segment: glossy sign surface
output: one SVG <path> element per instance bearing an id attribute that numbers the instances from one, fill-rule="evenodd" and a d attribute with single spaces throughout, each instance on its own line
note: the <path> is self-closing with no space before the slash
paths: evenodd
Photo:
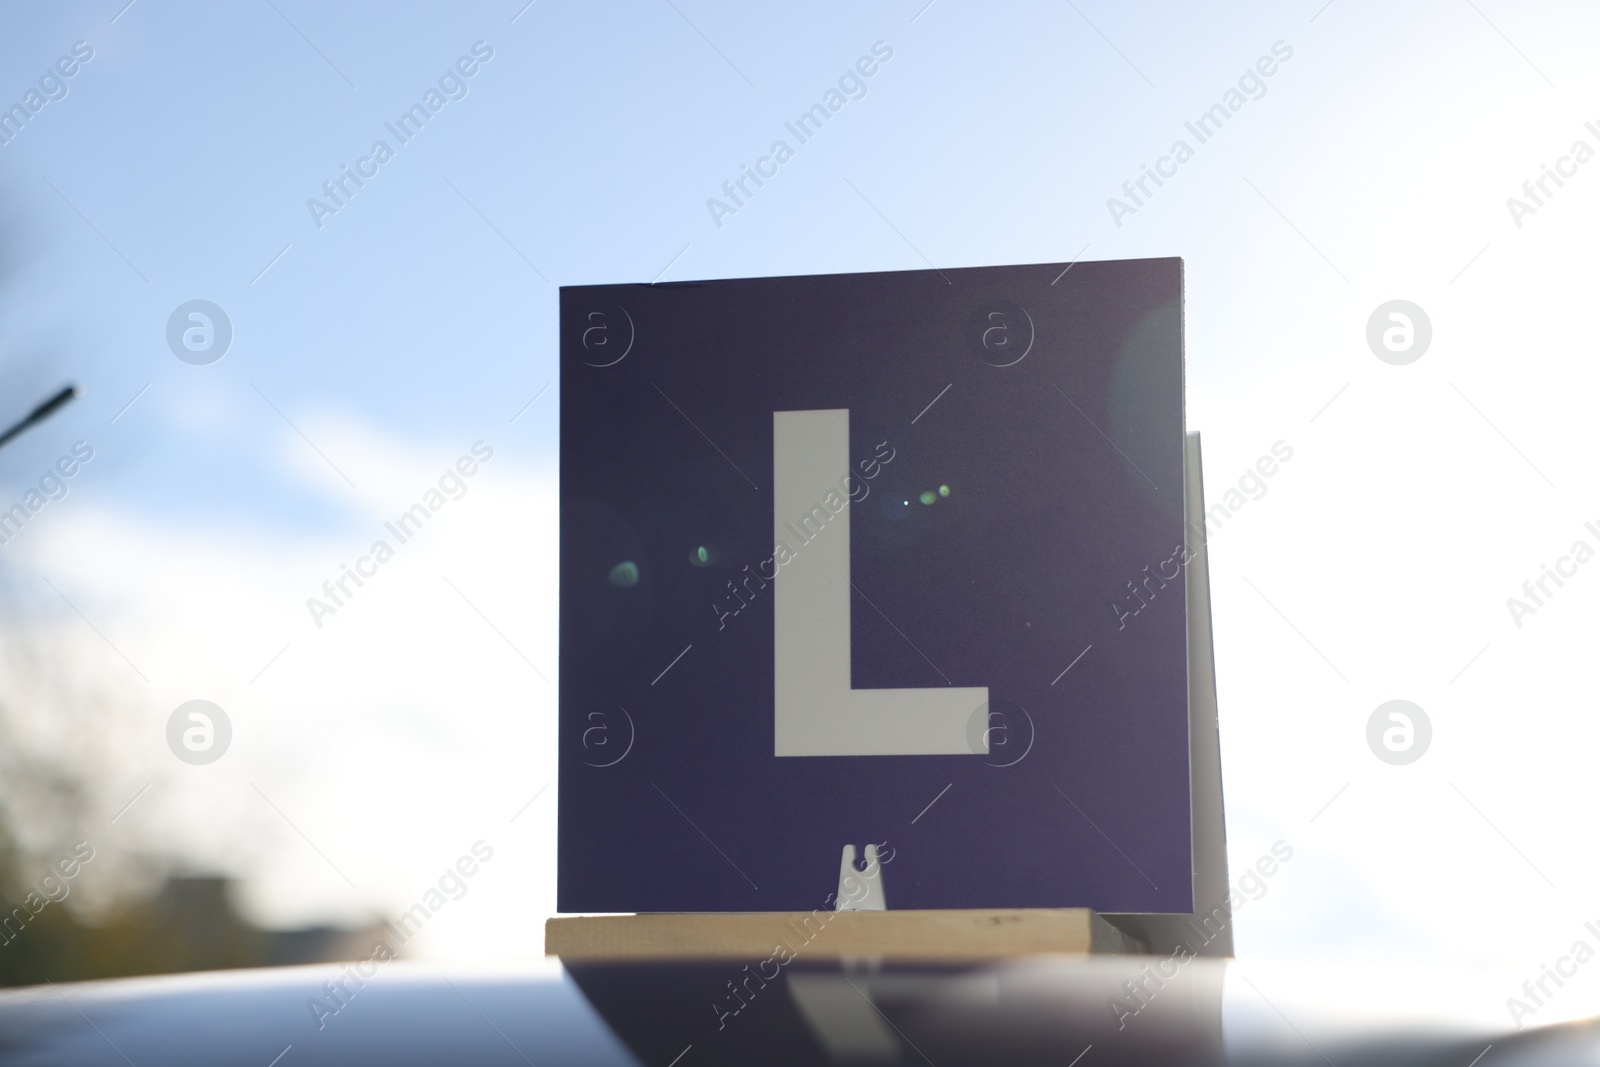
<path id="1" fill-rule="evenodd" d="M 843 844 L 881 844 L 889 908 L 1088 906 L 1111 912 L 1189 910 L 1191 866 L 1185 628 L 1181 261 L 1149 260 L 562 289 L 560 911 L 801 910 L 828 906 Z"/>

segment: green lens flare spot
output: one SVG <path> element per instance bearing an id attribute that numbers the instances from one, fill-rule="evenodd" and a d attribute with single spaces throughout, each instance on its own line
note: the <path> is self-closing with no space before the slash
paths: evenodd
<path id="1" fill-rule="evenodd" d="M 635 586 L 639 579 L 639 570 L 636 564 L 629 559 L 618 564 L 611 569 L 608 576 L 610 583 L 617 587 L 628 588 Z"/>
<path id="2" fill-rule="evenodd" d="M 935 492 L 931 490 L 927 490 L 922 492 L 919 497 L 920 502 L 925 506 L 934 504 L 938 498 Z"/>
<path id="3" fill-rule="evenodd" d="M 947 498 L 950 494 L 950 487 L 947 485 L 940 485 L 938 492 L 939 496 Z"/>
<path id="4" fill-rule="evenodd" d="M 691 553 L 690 562 L 697 566 L 704 566 L 708 565 L 712 558 L 712 552 L 705 546 L 703 545 L 698 547 Z"/>

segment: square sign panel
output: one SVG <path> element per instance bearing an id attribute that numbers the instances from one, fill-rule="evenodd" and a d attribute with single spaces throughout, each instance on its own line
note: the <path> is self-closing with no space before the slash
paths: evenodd
<path id="1" fill-rule="evenodd" d="M 845 845 L 878 844 L 888 908 L 1090 907 L 1106 912 L 1189 912 L 1192 887 L 1184 539 L 1184 443 L 1181 260 L 1154 260 L 569 288 L 561 290 L 561 482 L 559 910 L 570 912 L 805 910 L 830 907 Z"/>

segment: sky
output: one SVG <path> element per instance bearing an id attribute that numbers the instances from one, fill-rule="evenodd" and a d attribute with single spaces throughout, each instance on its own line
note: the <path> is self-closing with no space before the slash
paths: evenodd
<path id="1" fill-rule="evenodd" d="M 1600 862 L 1588 842 L 1599 731 L 1591 653 L 1600 564 L 1575 563 L 1533 603 L 1522 590 L 1584 542 L 1600 550 L 1600 500 L 1592 473 L 1594 231 L 1600 183 L 1600 110 L 1592 63 L 1600 15 L 1577 4 L 1510 5 L 1497 0 L 1145 6 L 897 1 L 767 10 L 706 0 L 411 5 L 117 1 L 8 8 L 0 41 L 0 103 L 20 102 L 44 77 L 53 95 L 0 150 L 0 415 L 8 422 L 71 381 L 84 395 L 0 452 L 0 508 L 21 500 L 81 440 L 94 454 L 0 552 L 12 633 L 48 648 L 64 674 L 114 696 L 114 765 L 101 777 L 108 839 L 161 850 L 187 869 L 235 873 L 251 917 L 273 924 L 355 920 L 405 909 L 478 840 L 495 856 L 415 947 L 437 961 L 535 956 L 554 900 L 558 285 L 1176 256 L 1186 260 L 1187 425 L 1202 434 L 1208 501 L 1247 481 L 1247 500 L 1212 537 L 1210 560 L 1230 864 L 1237 874 L 1283 840 L 1295 856 L 1235 921 L 1240 955 L 1295 960 L 1391 956 L 1536 974 L 1599 919 Z M 475 446 L 493 453 L 425 530 L 319 627 L 304 605 Z M 879 41 L 892 52 L 865 89 L 732 215 L 707 204 Z M 225 708 L 234 737 L 217 763 L 189 767 L 167 750 L 167 719 L 194 698 Z M 168 347 L 168 319 L 194 299 L 222 308 L 233 335 L 221 359 L 195 366 Z M 1415 761 L 1393 766 L 1368 747 L 1368 720 L 1391 699 L 1423 708 L 1432 738 Z M 1391 363 L 1369 341 L 1369 320 L 1396 299 L 1421 309 L 1432 339 Z M 441 85 L 448 102 L 387 160 L 370 162 L 371 147 L 410 105 Z M 1203 144 L 1185 128 L 1237 87 L 1245 101 Z M 331 211 L 323 186 L 349 167 L 370 175 Z M 1246 475 L 1281 442 L 1293 456 L 1259 484 Z M 1170 174 L 1137 190 L 1145 166 Z"/>

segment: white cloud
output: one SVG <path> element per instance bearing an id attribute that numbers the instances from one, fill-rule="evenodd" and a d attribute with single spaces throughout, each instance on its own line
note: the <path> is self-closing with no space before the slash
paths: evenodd
<path id="1" fill-rule="evenodd" d="M 496 849 L 466 898 L 414 945 L 423 953 L 524 955 L 541 950 L 540 921 L 554 906 L 554 785 L 512 825 L 510 817 L 555 776 L 557 485 L 550 467 L 524 467 L 500 449 L 404 545 L 383 528 L 381 515 L 397 515 L 417 501 L 470 444 L 424 449 L 325 418 L 309 421 L 307 433 L 360 474 L 361 507 L 373 515 L 370 532 L 355 538 L 314 533 L 290 541 L 208 529 L 103 505 L 62 508 L 14 559 L 54 583 L 106 638 L 56 601 L 34 636 L 59 657 L 58 670 L 93 673 L 117 695 L 116 716 L 137 723 L 111 769 L 110 796 L 131 796 L 145 780 L 157 783 L 114 828 L 204 868 L 221 863 L 249 876 L 246 903 L 263 922 L 287 923 L 394 913 L 410 904 L 479 838 Z M 229 753 L 210 767 L 181 766 L 165 748 L 165 720 L 179 702 L 210 699 L 228 711 L 235 732 Z M 380 538 L 396 552 L 317 627 L 305 603 Z M 295 442 L 286 443 L 282 459 L 307 480 L 323 480 L 317 458 L 296 458 Z"/>

